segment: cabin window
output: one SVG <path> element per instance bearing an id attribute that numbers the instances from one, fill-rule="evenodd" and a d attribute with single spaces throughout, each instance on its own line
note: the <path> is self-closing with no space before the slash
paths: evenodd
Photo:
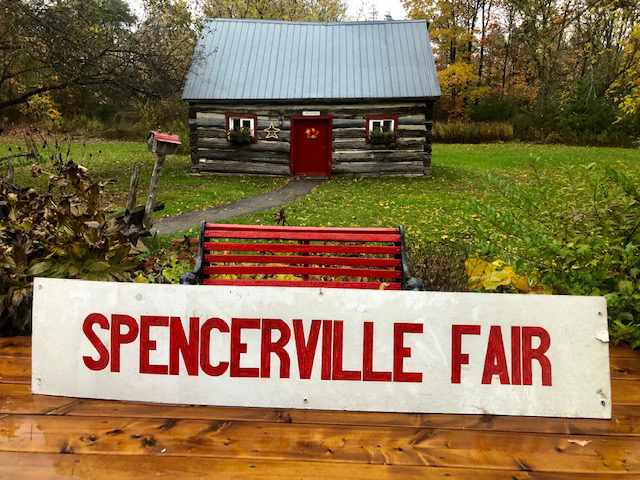
<path id="1" fill-rule="evenodd" d="M 365 133 L 367 142 L 370 143 L 390 145 L 396 142 L 396 131 L 398 124 L 398 117 L 394 115 L 385 116 L 385 115 L 373 115 L 365 117 Z"/>
<path id="2" fill-rule="evenodd" d="M 384 132 L 395 132 L 395 120 L 391 118 L 386 119 L 369 119 L 369 133 L 373 132 L 377 130 Z"/>
<path id="3" fill-rule="evenodd" d="M 233 117 L 229 116 L 228 119 L 228 127 L 229 131 L 239 131 L 243 129 L 249 130 L 251 137 L 255 137 L 255 118 L 247 116 L 248 117 L 242 116 Z"/>

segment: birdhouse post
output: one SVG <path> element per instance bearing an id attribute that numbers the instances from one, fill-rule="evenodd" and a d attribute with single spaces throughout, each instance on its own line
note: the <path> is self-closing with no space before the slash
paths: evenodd
<path id="1" fill-rule="evenodd" d="M 155 200 L 160 178 L 166 155 L 173 154 L 181 143 L 178 135 L 173 135 L 156 131 L 151 131 L 147 142 L 149 150 L 156 155 L 155 162 L 150 182 L 149 191 L 145 207 L 143 224 L 146 228 L 150 228 L 152 223 L 151 216 L 154 208 Z"/>

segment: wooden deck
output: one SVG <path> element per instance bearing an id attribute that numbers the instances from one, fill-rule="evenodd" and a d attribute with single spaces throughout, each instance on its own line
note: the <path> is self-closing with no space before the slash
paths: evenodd
<path id="1" fill-rule="evenodd" d="M 614 417 L 611 421 L 465 415 L 355 413 L 274 409 L 227 408 L 176 406 L 38 396 L 30 393 L 30 339 L 21 337 L 0 339 L 0 479 L 47 478 L 136 479 L 158 478 L 327 479 L 340 478 L 373 480 L 382 478 L 539 479 L 588 479 L 640 478 L 640 353 L 613 347 L 611 352 Z"/>

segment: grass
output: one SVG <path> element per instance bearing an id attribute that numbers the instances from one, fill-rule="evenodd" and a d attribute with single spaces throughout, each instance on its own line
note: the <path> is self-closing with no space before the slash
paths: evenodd
<path id="1" fill-rule="evenodd" d="M 245 176 L 241 177 L 228 176 L 204 177 L 190 175 L 190 158 L 184 155 L 173 155 L 167 157 L 161 178 L 157 200 L 165 203 L 165 209 L 158 215 L 167 216 L 217 206 L 273 190 L 284 184 L 286 180 L 282 178 Z M 100 181 L 106 182 L 105 191 L 110 202 L 118 209 L 124 208 L 130 181 L 131 168 L 135 164 L 141 164 L 141 174 L 138 192 L 138 203 L 144 203 L 154 160 L 153 156 L 143 142 L 89 142 L 85 144 L 76 143 L 70 146 L 70 158 L 88 168 L 92 175 Z M 16 161 L 15 171 L 16 181 L 19 185 L 43 188 L 46 184 L 46 174 L 34 179 L 31 175 L 31 161 Z M 23 148 L 15 138 L 0 142 L 0 157 L 18 152 L 18 148 Z M 57 150 L 51 145 L 41 151 L 46 158 L 58 151 L 66 158 L 67 146 Z M 0 163 L 0 174 L 5 175 L 5 165 Z M 43 167 L 46 172 L 51 167 L 45 164 Z"/>
<path id="2" fill-rule="evenodd" d="M 434 145 L 433 178 L 334 178 L 308 195 L 285 208 L 288 225 L 364 226 L 385 226 L 404 225 L 413 244 L 436 240 L 449 240 L 469 235 L 469 226 L 474 220 L 473 203 L 501 195 L 491 178 L 495 174 L 524 187 L 542 177 L 558 180 L 558 196 L 548 199 L 550 203 L 563 201 L 563 195 L 570 195 L 562 186 L 594 166 L 611 165 L 633 175 L 640 175 L 640 151 L 627 149 L 533 145 L 511 143 L 505 144 L 461 145 Z M 233 220 L 242 223 L 273 223 L 274 211 L 268 211 Z"/>
<path id="3" fill-rule="evenodd" d="M 390 226 L 404 224 L 413 244 L 434 240 L 461 238 L 469 234 L 469 226 L 474 220 L 473 203 L 501 196 L 490 177 L 496 174 L 524 188 L 541 176 L 558 180 L 558 195 L 548 199 L 550 204 L 567 200 L 566 196 L 577 194 L 562 187 L 582 174 L 587 168 L 610 165 L 640 177 L 640 150 L 632 149 L 506 143 L 473 145 L 441 144 L 433 146 L 433 178 L 333 178 L 316 189 L 309 195 L 290 204 L 285 210 L 288 225 L 349 226 Z M 287 180 L 282 178 L 242 177 L 195 177 L 189 174 L 189 157 L 177 155 L 168 157 L 162 176 L 159 199 L 167 204 L 161 215 L 170 215 L 231 202 L 277 188 Z M 127 142 L 102 142 L 72 145 L 71 156 L 88 168 L 97 178 L 109 182 L 106 188 L 110 200 L 120 207 L 124 205 L 131 166 L 136 162 L 144 166 L 139 197 L 144 197 L 153 161 L 144 144 Z M 275 209 L 235 219 L 229 222 L 273 224 Z M 17 183 L 24 185 L 46 182 L 46 178 L 31 179 L 29 163 L 16 168 Z M 0 157 L 7 154 L 11 146 L 15 152 L 15 144 L 0 144 Z"/>

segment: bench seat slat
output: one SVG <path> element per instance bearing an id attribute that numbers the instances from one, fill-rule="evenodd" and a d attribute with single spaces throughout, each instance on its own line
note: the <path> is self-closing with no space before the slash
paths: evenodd
<path id="1" fill-rule="evenodd" d="M 396 233 L 378 233 L 372 234 L 320 232 L 290 232 L 268 231 L 256 230 L 252 231 L 234 230 L 223 231 L 217 230 L 205 230 L 204 234 L 205 238 L 267 239 L 290 240 L 325 241 L 367 242 L 387 242 L 398 243 L 401 241 L 400 234 Z"/>
<path id="2" fill-rule="evenodd" d="M 401 278 L 402 274 L 400 271 L 392 270 L 365 269 L 347 268 L 303 267 L 270 266 L 206 266 L 202 268 L 203 273 L 207 275 L 244 274 L 277 275 L 282 274 L 299 275 L 350 277 L 385 278 L 395 279 Z"/>
<path id="3" fill-rule="evenodd" d="M 223 279 L 203 279 L 201 285 L 244 286 L 273 286 L 286 287 L 345 288 L 352 289 L 401 290 L 401 284 L 396 282 L 391 282 L 387 283 L 381 282 L 365 282 L 319 281 L 290 281 L 262 279 L 264 280 L 244 279 L 225 280 Z"/>
<path id="4" fill-rule="evenodd" d="M 267 243 L 248 243 L 226 242 L 204 242 L 204 251 L 239 251 L 264 252 L 315 253 L 348 254 L 394 255 L 400 254 L 401 250 L 401 246 L 385 246 L 353 245 L 322 245 Z"/>
<path id="5" fill-rule="evenodd" d="M 372 228 L 362 227 L 310 227 L 288 226 L 258 225 L 228 224 L 218 224 L 206 223 L 206 230 L 235 231 L 261 231 L 284 232 L 314 232 L 337 233 L 354 233 L 375 234 L 379 233 L 388 234 L 398 233 L 398 228 L 384 227 L 376 227 Z"/>
<path id="6" fill-rule="evenodd" d="M 274 255 L 216 255 L 206 254 L 205 261 L 209 263 L 233 263 L 237 264 L 242 263 L 257 263 L 280 264 L 294 265 L 298 264 L 311 265 L 323 265 L 328 266 L 335 265 L 350 266 L 393 267 L 401 268 L 401 260 L 396 258 L 347 257 L 319 256 L 320 255 L 306 256 Z"/>

